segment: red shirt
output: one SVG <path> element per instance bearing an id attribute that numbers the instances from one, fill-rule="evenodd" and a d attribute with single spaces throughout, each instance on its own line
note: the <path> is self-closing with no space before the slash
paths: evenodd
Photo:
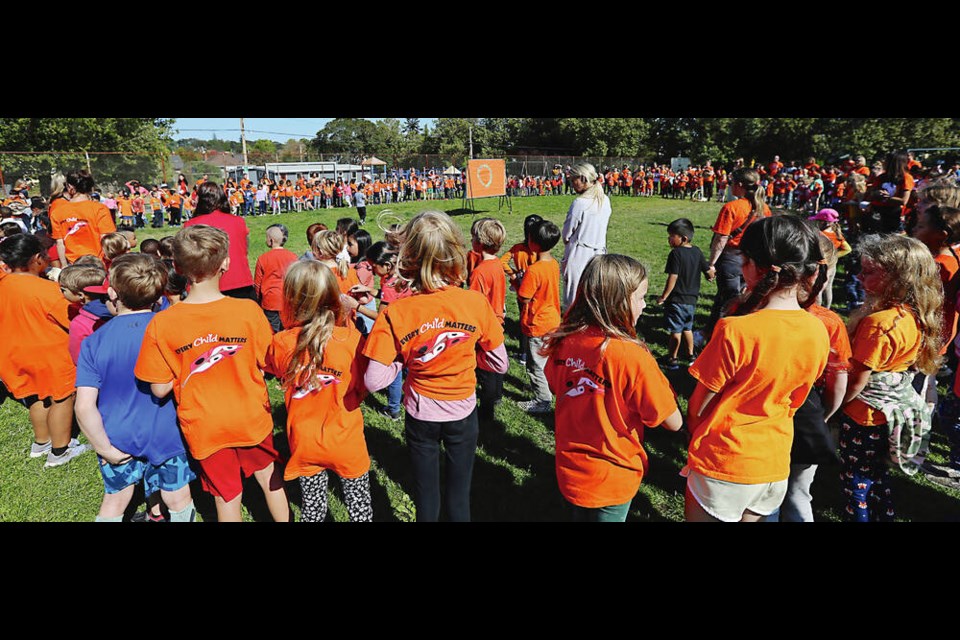
<path id="1" fill-rule="evenodd" d="M 283 303 L 283 281 L 287 268 L 298 259 L 297 255 L 287 249 L 277 248 L 267 251 L 258 258 L 255 269 L 254 286 L 260 300 L 261 307 L 267 310 L 278 311 L 282 309 Z"/>
<path id="2" fill-rule="evenodd" d="M 230 267 L 220 280 L 220 290 L 225 291 L 254 285 L 254 281 L 248 259 L 248 239 L 249 231 L 244 220 L 240 217 L 218 211 L 212 213 L 196 216 L 185 222 L 184 227 L 202 224 L 218 228 L 228 233 L 230 244 L 229 251 Z"/>

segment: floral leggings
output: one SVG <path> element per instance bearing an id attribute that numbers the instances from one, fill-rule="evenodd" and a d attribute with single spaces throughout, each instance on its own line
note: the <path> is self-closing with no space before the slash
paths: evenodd
<path id="1" fill-rule="evenodd" d="M 890 488 L 887 429 L 885 425 L 862 426 L 844 414 L 842 421 L 839 441 L 841 464 L 841 480 L 846 499 L 845 520 L 858 522 L 894 521 L 894 512 Z"/>
<path id="2" fill-rule="evenodd" d="M 327 494 L 328 480 L 328 471 L 324 470 L 313 476 L 299 478 L 302 497 L 301 522 L 321 522 L 325 520 L 328 508 Z M 346 505 L 351 522 L 373 522 L 373 514 L 368 472 L 357 478 L 351 479 L 341 478 L 342 486 Z"/>

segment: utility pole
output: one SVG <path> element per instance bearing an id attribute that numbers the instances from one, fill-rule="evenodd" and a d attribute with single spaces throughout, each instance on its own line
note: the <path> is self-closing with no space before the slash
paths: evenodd
<path id="1" fill-rule="evenodd" d="M 469 128 L 469 155 L 470 159 L 473 159 L 473 154 L 472 133 L 472 124 Z"/>
<path id="2" fill-rule="evenodd" d="M 242 147 L 243 160 L 244 166 L 244 170 L 246 170 L 246 166 L 248 163 L 247 147 L 246 143 L 244 125 L 244 119 L 240 117 L 240 127 Z"/>

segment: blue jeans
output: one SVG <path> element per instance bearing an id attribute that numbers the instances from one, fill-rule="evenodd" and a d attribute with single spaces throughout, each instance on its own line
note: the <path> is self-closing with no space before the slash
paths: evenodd
<path id="1" fill-rule="evenodd" d="M 467 417 L 457 421 L 437 422 L 422 421 L 406 414 L 405 433 L 414 475 L 414 498 L 417 522 L 435 522 L 439 520 L 440 510 L 440 443 L 443 442 L 446 465 L 446 475 L 444 483 L 447 515 L 451 522 L 470 522 L 470 493 L 478 433 L 478 420 L 476 407 Z"/>
<path id="2" fill-rule="evenodd" d="M 403 373 L 401 372 L 396 377 L 392 383 L 386 388 L 387 402 L 387 409 L 392 414 L 397 414 L 400 410 L 402 395 Z"/>

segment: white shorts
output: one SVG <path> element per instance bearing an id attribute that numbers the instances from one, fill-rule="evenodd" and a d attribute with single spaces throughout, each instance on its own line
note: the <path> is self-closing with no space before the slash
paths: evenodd
<path id="1" fill-rule="evenodd" d="M 741 484 L 709 478 L 685 466 L 680 475 L 687 477 L 687 489 L 700 506 L 711 516 L 724 522 L 739 522 L 746 511 L 762 516 L 768 516 L 778 509 L 783 501 L 787 491 L 788 479 L 776 482 L 756 484 Z"/>

